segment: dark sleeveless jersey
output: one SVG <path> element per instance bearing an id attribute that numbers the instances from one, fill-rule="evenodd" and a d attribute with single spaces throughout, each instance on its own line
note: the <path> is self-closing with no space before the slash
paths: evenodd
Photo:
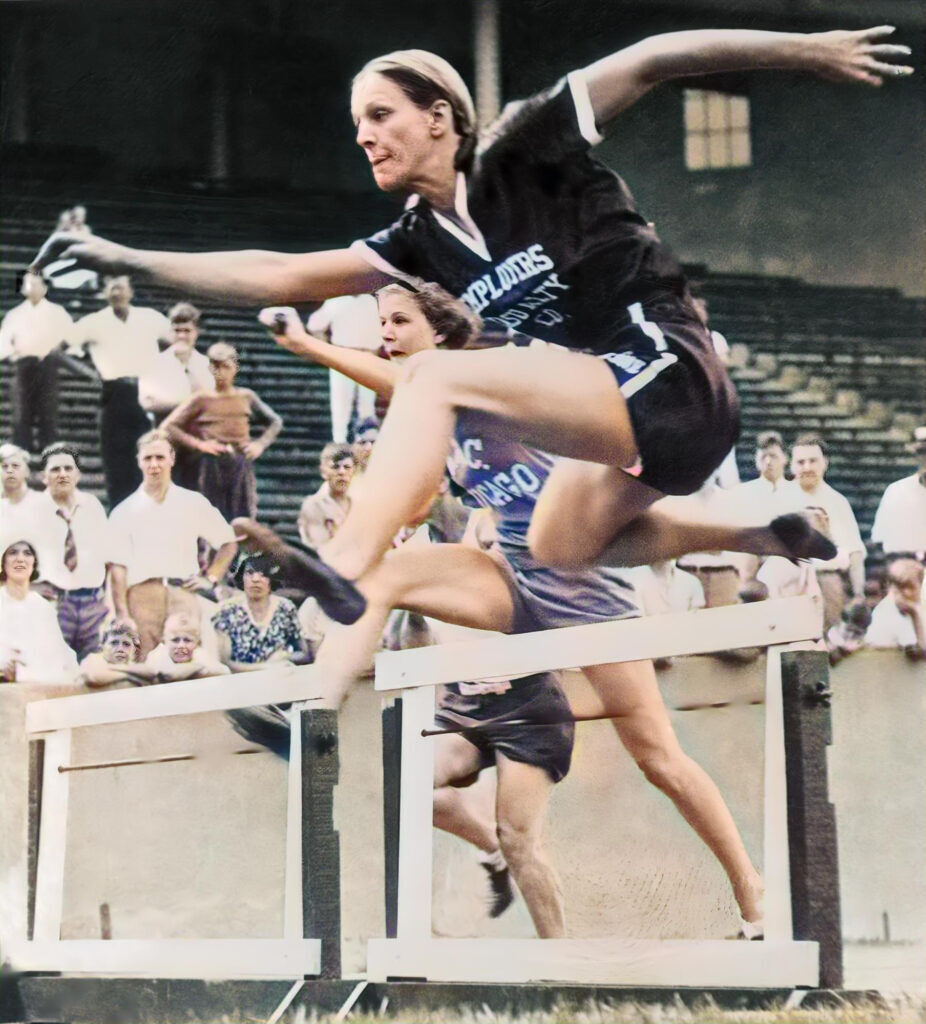
<path id="1" fill-rule="evenodd" d="M 485 507 L 495 511 L 499 550 L 507 561 L 519 590 L 521 602 L 526 603 L 538 624 L 533 628 L 545 628 L 639 616 L 633 585 L 620 570 L 604 567 L 561 569 L 541 565 L 529 554 L 527 532 L 537 498 L 556 461 L 554 457 L 503 437 L 504 425 L 491 417 L 467 410 L 460 410 L 447 468 L 452 478 L 464 493 L 463 501 L 472 507 Z"/>
<path id="2" fill-rule="evenodd" d="M 693 317 L 681 268 L 639 212 L 625 183 L 588 152 L 600 140 L 582 74 L 575 72 L 549 90 L 527 100 L 509 104 L 484 137 L 470 175 L 458 175 L 456 213 L 469 230 L 434 210 L 427 201 L 414 196 L 402 216 L 391 226 L 352 247 L 375 267 L 398 277 L 438 282 L 481 315 L 488 329 L 511 329 L 573 348 L 599 353 L 613 350 L 616 333 L 628 323 L 628 305 L 657 303 L 669 319 Z"/>

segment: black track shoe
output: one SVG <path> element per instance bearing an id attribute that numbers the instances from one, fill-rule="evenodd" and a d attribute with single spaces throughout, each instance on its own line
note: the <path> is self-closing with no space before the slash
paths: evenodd
<path id="1" fill-rule="evenodd" d="M 511 905 L 514 899 L 514 892 L 509 870 L 507 866 L 500 869 L 496 868 L 489 864 L 484 863 L 481 865 L 488 874 L 489 890 L 488 910 L 490 918 L 497 918 Z"/>
<path id="2" fill-rule="evenodd" d="M 290 752 L 290 722 L 279 708 L 273 705 L 233 709 L 226 711 L 226 715 L 236 732 L 249 741 L 265 747 L 284 760 L 289 760 Z"/>
<path id="3" fill-rule="evenodd" d="M 797 512 L 779 516 L 772 520 L 769 528 L 788 550 L 790 559 L 812 559 L 830 560 L 836 556 L 837 548 L 833 542 L 813 526 L 811 515 L 806 512 Z"/>

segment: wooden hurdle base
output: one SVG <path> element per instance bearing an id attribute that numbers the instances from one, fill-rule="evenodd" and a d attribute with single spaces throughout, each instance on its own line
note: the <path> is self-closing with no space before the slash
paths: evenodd
<path id="1" fill-rule="evenodd" d="M 790 988 L 630 987 L 539 984 L 534 985 L 426 983 L 413 981 L 363 984 L 353 980 L 329 980 L 308 979 L 279 1017 L 281 1024 L 297 1018 L 301 1010 L 332 1015 L 348 1006 L 359 1013 L 380 1014 L 387 1020 L 426 1011 L 483 1009 L 518 1017 L 537 1011 L 575 1012 L 590 1004 L 683 1005 L 694 1008 L 710 1003 L 724 1010 L 767 1010 L 785 1006 L 811 1009 L 862 1004 L 869 1006 L 882 1002 L 880 995 L 873 991 L 795 990 Z M 162 1024 L 166 1021 L 212 1024 L 219 1019 L 268 1021 L 286 1000 L 293 983 L 286 981 L 231 981 L 207 982 L 202 980 L 53 977 L 25 976 L 0 980 L 0 1022 L 67 1021 L 71 1024 Z"/>

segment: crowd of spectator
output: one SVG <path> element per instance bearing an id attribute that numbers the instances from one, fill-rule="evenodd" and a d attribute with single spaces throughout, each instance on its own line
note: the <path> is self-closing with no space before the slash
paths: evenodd
<path id="1" fill-rule="evenodd" d="M 129 277 L 108 278 L 101 286 L 102 307 L 74 319 L 64 306 L 48 301 L 46 279 L 28 271 L 16 282 L 23 301 L 9 310 L 0 325 L 0 358 L 11 361 L 11 438 L 2 445 L 2 495 L 0 499 L 0 679 L 41 683 L 81 680 L 90 687 L 164 682 L 310 661 L 328 626 L 312 597 L 281 587 L 280 568 L 268 555 L 242 557 L 230 522 L 259 514 L 254 464 L 284 428 L 282 418 L 253 390 L 236 385 L 240 357 L 234 346 L 215 339 L 202 353 L 198 348 L 202 315 L 191 302 L 179 302 L 166 313 L 136 305 Z M 769 429 L 756 438 L 755 478 L 739 483 L 731 457 L 726 473 L 708 483 L 701 496 L 759 524 L 784 513 L 810 508 L 838 549 L 832 560 L 796 563 L 774 555 L 763 559 L 727 552 L 704 552 L 627 571 L 642 613 L 649 615 L 804 594 L 820 595 L 825 609 L 824 637 L 834 662 L 864 646 L 902 649 L 911 657 L 926 657 L 924 574 L 926 562 L 926 425 L 916 429 L 910 449 L 919 459 L 918 471 L 886 488 L 875 518 L 869 550 L 883 552 L 884 570 L 865 579 L 866 548 L 849 501 L 826 481 L 830 453 L 822 436 L 801 433 L 788 448 L 782 434 Z M 294 526 L 304 544 L 315 549 L 335 535 L 357 493 L 380 426 L 374 394 L 332 373 L 332 441 L 320 452 L 321 487 L 304 498 Z M 88 358 L 100 380 L 99 449 L 108 509 L 82 485 L 81 451 L 59 435 L 59 366 Z M 381 347 L 376 303 L 370 295 L 326 301 L 308 318 L 308 331 L 332 344 L 373 351 Z M 445 485 L 422 521 L 410 524 L 396 539 L 397 545 L 416 535 L 438 543 L 460 541 L 470 513 Z M 61 216 L 88 233 L 85 209 L 76 206 Z M 491 525 L 480 512 L 469 528 L 491 540 Z M 386 631 L 395 643 L 407 624 L 397 618 Z"/>

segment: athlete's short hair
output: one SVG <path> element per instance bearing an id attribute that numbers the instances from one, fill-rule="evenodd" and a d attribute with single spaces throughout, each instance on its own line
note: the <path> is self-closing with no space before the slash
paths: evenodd
<path id="1" fill-rule="evenodd" d="M 385 294 L 409 295 L 436 333 L 443 336 L 442 348 L 459 349 L 476 339 L 482 330 L 482 320 L 460 300 L 454 297 L 437 283 L 426 283 L 415 289 L 410 289 L 400 284 L 387 285 L 376 293 L 378 297 Z"/>
<path id="2" fill-rule="evenodd" d="M 377 73 L 393 81 L 416 106 L 427 111 L 436 100 L 443 99 L 449 103 L 452 111 L 454 127 L 461 139 L 454 161 L 456 169 L 468 170 L 472 162 L 477 140 L 477 122 L 475 106 L 468 88 L 455 68 L 442 57 L 424 50 L 411 49 L 392 52 L 369 61 L 352 80 L 352 90 L 361 78 L 369 73 Z"/>

